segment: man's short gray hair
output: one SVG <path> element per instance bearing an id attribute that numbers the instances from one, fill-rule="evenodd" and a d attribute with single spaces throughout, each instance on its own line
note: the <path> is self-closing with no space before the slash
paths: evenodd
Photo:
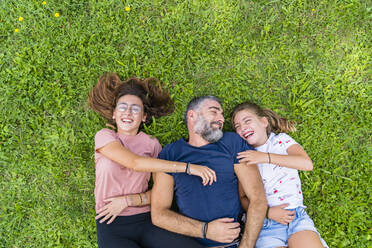
<path id="1" fill-rule="evenodd" d="M 195 110 L 199 109 L 200 105 L 205 101 L 208 100 L 212 100 L 217 102 L 221 105 L 222 105 L 220 100 L 219 98 L 215 96 L 210 95 L 208 96 L 202 96 L 193 98 L 188 104 L 186 110 L 184 118 L 187 127 L 187 114 L 189 110 Z"/>

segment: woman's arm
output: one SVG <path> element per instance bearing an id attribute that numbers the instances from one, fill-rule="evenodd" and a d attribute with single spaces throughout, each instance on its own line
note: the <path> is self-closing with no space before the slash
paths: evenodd
<path id="1" fill-rule="evenodd" d="M 143 157 L 136 154 L 132 152 L 127 149 L 117 141 L 114 141 L 96 150 L 107 158 L 116 162 L 125 167 L 132 169 L 136 171 L 149 172 L 161 172 L 182 173 L 186 172 L 187 163 L 163 160 L 149 157 Z M 214 171 L 206 166 L 202 166 L 190 164 L 190 169 L 189 171 L 191 175 L 195 175 L 201 177 L 203 181 L 203 185 L 210 184 L 216 181 L 216 175 Z"/>
<path id="2" fill-rule="evenodd" d="M 136 207 L 150 205 L 151 201 L 151 190 L 147 190 L 149 191 L 143 193 L 126 195 L 127 201 L 129 205 L 127 206 Z"/>
<path id="3" fill-rule="evenodd" d="M 99 223 L 102 223 L 108 219 L 109 218 L 111 219 L 106 223 L 108 224 L 112 223 L 114 220 L 125 208 L 130 207 L 137 207 L 142 206 L 149 205 L 151 201 L 151 190 L 148 191 L 143 193 L 124 195 L 126 196 L 121 196 L 109 198 L 104 200 L 107 204 L 98 210 L 97 213 L 96 220 L 102 218 Z"/>
<path id="4" fill-rule="evenodd" d="M 311 171 L 313 168 L 313 164 L 311 160 L 304 149 L 298 144 L 293 144 L 295 145 L 290 146 L 287 150 L 288 155 L 282 155 L 249 150 L 248 151 L 240 152 L 237 157 L 240 163 L 247 162 L 247 164 L 251 164 L 268 163 L 274 164 L 285 167 L 306 171 Z"/>

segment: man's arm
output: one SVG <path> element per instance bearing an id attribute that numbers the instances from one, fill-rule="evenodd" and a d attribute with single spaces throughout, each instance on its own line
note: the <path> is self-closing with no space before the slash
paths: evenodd
<path id="1" fill-rule="evenodd" d="M 154 183 L 151 196 L 152 201 L 151 206 L 151 215 L 153 224 L 167 230 L 189 236 L 196 237 L 201 237 L 202 222 L 186 217 L 170 210 L 173 198 L 174 188 L 174 182 L 173 177 L 169 175 L 164 173 L 158 172 L 154 178 Z"/>
<path id="2" fill-rule="evenodd" d="M 244 191 L 249 200 L 249 203 L 247 213 L 247 219 L 243 236 L 239 247 L 243 248 L 253 248 L 255 244 L 257 238 L 262 226 L 264 220 L 267 207 L 267 202 L 264 189 L 260 175 L 258 169 L 256 165 L 248 165 L 244 164 L 235 164 L 234 167 L 235 172 Z"/>
<path id="3" fill-rule="evenodd" d="M 203 222 L 198 221 L 174 212 L 170 210 L 173 198 L 174 188 L 174 179 L 169 175 L 161 172 L 157 172 L 154 178 L 154 184 L 151 196 L 151 215 L 153 224 L 170 231 L 189 236 L 202 238 L 202 228 Z M 232 242 L 238 235 L 240 230 L 238 222 L 232 222 L 234 218 L 220 218 L 208 223 L 207 238 L 215 241 L 227 243 Z"/>
<path id="4" fill-rule="evenodd" d="M 240 182 L 239 181 L 238 188 L 241 205 L 244 211 L 247 211 L 248 209 L 249 204 L 249 200 L 245 193 L 245 192 Z"/>

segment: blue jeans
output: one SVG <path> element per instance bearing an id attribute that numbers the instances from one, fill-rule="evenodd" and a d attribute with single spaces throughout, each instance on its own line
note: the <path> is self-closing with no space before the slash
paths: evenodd
<path id="1" fill-rule="evenodd" d="M 316 229 L 313 222 L 306 212 L 304 207 L 298 207 L 290 210 L 295 210 L 295 219 L 291 223 L 287 225 L 281 224 L 271 219 L 265 219 L 263 226 L 261 230 L 255 246 L 257 248 L 271 248 L 283 246 L 288 246 L 288 240 L 291 235 L 297 232 L 308 230 L 313 231 L 318 234 L 321 241 L 324 247 L 328 247 L 324 240 L 320 236 L 320 235 Z"/>

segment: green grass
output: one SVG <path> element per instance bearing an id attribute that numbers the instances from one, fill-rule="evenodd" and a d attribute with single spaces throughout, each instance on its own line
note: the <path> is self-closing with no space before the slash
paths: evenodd
<path id="1" fill-rule="evenodd" d="M 118 72 L 122 79 L 135 75 L 139 77 L 156 76 L 165 83 L 175 101 L 177 109 L 173 115 L 158 120 L 146 130 L 153 134 L 165 145 L 187 134 L 182 118 L 185 106 L 194 95 L 214 94 L 223 98 L 225 113 L 229 113 L 234 105 L 245 100 L 253 100 L 298 122 L 298 132 L 291 134 L 305 149 L 313 160 L 315 168 L 313 172 L 301 173 L 305 203 L 319 231 L 331 247 L 371 247 L 371 166 L 372 46 L 372 6 L 370 1 L 345 0 L 224 1 L 146 1 L 47 0 L 45 5 L 35 0 L 24 1 L 7 0 L 0 3 L 0 247 L 96 247 L 94 201 L 94 174 L 93 143 L 95 133 L 104 126 L 104 122 L 87 107 L 87 94 L 102 73 L 106 71 Z M 124 6 L 130 6 L 131 10 L 127 13 Z M 232 127 L 227 122 L 226 131 Z"/>

